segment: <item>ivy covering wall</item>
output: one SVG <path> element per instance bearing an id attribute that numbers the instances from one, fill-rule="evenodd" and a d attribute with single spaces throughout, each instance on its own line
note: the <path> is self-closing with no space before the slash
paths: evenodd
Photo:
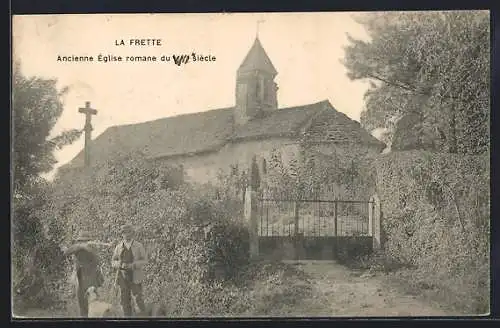
<path id="1" fill-rule="evenodd" d="M 459 307 L 470 313 L 485 313 L 489 305 L 489 275 L 490 263 L 489 259 L 490 243 L 490 171 L 488 155 L 472 156 L 444 154 L 421 151 L 395 152 L 381 156 L 373 163 L 376 171 L 377 191 L 382 201 L 382 226 L 385 236 L 384 250 L 387 256 L 413 267 L 411 280 L 440 290 Z"/>

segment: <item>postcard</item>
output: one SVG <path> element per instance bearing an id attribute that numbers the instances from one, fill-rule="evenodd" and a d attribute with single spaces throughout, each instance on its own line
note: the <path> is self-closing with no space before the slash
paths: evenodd
<path id="1" fill-rule="evenodd" d="M 374 12 L 14 15 L 12 35 L 12 278 L 12 317 L 21 318 L 225 318 L 328 317 L 332 318 L 486 316 L 490 311 L 490 123 L 490 20 L 488 11 Z"/>

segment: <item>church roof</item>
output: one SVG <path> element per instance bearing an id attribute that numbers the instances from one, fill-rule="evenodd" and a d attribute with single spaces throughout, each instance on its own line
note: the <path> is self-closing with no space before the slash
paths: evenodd
<path id="1" fill-rule="evenodd" d="M 383 148 L 382 143 L 373 137 L 356 122 L 334 109 L 328 101 L 322 101 L 317 103 L 306 105 L 279 109 L 271 112 L 263 118 L 256 118 L 241 126 L 235 125 L 233 119 L 234 108 L 223 108 L 196 113 L 164 118 L 152 121 L 134 124 L 110 127 L 95 139 L 92 144 L 92 161 L 96 162 L 110 158 L 115 153 L 141 151 L 149 158 L 161 158 L 197 154 L 216 151 L 228 143 L 251 139 L 261 139 L 277 137 L 297 137 L 304 131 L 314 140 L 320 142 L 348 142 L 370 144 Z M 78 167 L 83 166 L 84 159 L 83 150 L 65 167 Z"/>
<path id="2" fill-rule="evenodd" d="M 247 55 L 238 69 L 238 73 L 241 73 L 258 70 L 264 71 L 276 76 L 277 72 L 266 52 L 263 47 L 260 41 L 257 36 L 253 45 L 249 51 Z"/>

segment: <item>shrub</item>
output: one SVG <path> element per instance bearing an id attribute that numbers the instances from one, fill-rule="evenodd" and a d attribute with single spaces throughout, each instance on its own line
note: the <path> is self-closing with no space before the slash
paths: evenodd
<path id="1" fill-rule="evenodd" d="M 14 311 L 18 313 L 27 308 L 36 307 L 47 307 L 57 304 L 60 300 L 59 296 L 53 287 L 54 283 L 62 277 L 59 268 L 65 264 L 58 242 L 61 233 L 51 225 L 44 227 L 45 216 L 43 205 L 45 201 L 43 190 L 37 192 L 32 199 L 17 200 L 14 209 L 14 218 L 12 226 L 13 240 L 11 251 L 12 256 L 13 274 L 12 288 L 13 288 Z"/>
<path id="2" fill-rule="evenodd" d="M 267 316 L 272 315 L 285 316 L 289 314 L 296 314 L 298 306 L 302 301 L 312 295 L 312 289 L 309 277 L 302 271 L 291 265 L 277 262 L 273 263 L 251 262 L 240 271 L 239 279 L 240 284 L 231 284 L 218 282 L 211 285 L 202 296 L 206 308 L 202 314 L 220 316 Z"/>
<path id="3" fill-rule="evenodd" d="M 464 312 L 473 313 L 486 313 L 489 306 L 489 183 L 489 159 L 487 155 L 479 156 L 469 156 L 420 152 L 399 152 L 387 155 L 379 160 L 376 164 L 378 179 L 377 188 L 382 201 L 383 220 L 382 225 L 386 236 L 385 251 L 388 256 L 399 262 L 415 266 L 409 280 L 433 286 L 446 296 L 446 301 Z"/>
<path id="4" fill-rule="evenodd" d="M 227 199 L 214 200 L 183 182 L 164 184 L 157 181 L 180 181 L 169 178 L 168 174 L 173 170 L 160 169 L 152 163 L 145 162 L 139 156 L 127 155 L 113 162 L 93 168 L 92 172 L 84 170 L 63 176 L 58 180 L 51 209 L 66 232 L 66 241 L 68 243 L 74 226 L 91 231 L 98 240 L 105 241 L 119 240 L 119 226 L 124 223 L 131 223 L 137 227 L 137 239 L 144 243 L 150 261 L 145 268 L 146 274 L 145 288 L 146 302 L 155 304 L 164 303 L 169 314 L 176 316 L 189 316 L 202 312 L 205 307 L 204 300 L 200 295 L 206 294 L 216 280 L 230 280 L 246 262 L 248 258 L 247 251 L 246 229 L 239 219 L 232 214 L 231 201 Z M 113 247 L 99 250 L 103 260 L 103 272 L 107 278 L 104 285 L 105 297 L 112 302 L 117 302 L 112 292 L 114 272 L 110 267 L 110 263 Z M 60 289 L 66 291 L 70 290 L 67 282 L 61 282 Z"/>

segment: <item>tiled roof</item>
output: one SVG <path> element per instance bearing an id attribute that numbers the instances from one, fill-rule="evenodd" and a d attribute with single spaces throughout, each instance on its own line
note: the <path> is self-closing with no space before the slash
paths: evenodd
<path id="1" fill-rule="evenodd" d="M 92 144 L 92 161 L 96 162 L 105 159 L 114 152 L 121 152 L 142 151 L 147 157 L 168 156 L 192 152 L 196 152 L 219 146 L 230 136 L 233 117 L 232 108 L 224 108 L 197 113 L 175 116 L 142 123 L 110 127 L 95 139 Z M 83 165 L 83 149 L 70 164 L 77 166 Z"/>
<path id="2" fill-rule="evenodd" d="M 325 108 L 327 101 L 323 101 L 318 103 L 300 106 L 284 108 L 274 111 L 265 116 L 264 118 L 251 120 L 244 125 L 237 127 L 233 136 L 235 140 L 251 138 L 274 137 L 296 135 L 298 129 L 306 123 L 312 116 Z"/>
<path id="3" fill-rule="evenodd" d="M 141 151 L 148 157 L 156 158 L 163 157 L 177 156 L 217 150 L 228 142 L 236 142 L 249 139 L 259 139 L 273 137 L 289 137 L 297 135 L 303 128 L 308 127 L 305 134 L 313 140 L 320 142 L 353 142 L 377 145 L 383 144 L 373 137 L 356 122 L 334 109 L 327 100 L 313 104 L 279 109 L 269 113 L 264 117 L 251 120 L 242 126 L 235 126 L 233 119 L 233 108 L 224 108 L 166 118 L 135 124 L 110 127 L 95 139 L 92 144 L 92 161 L 96 162 L 107 159 L 115 153 Z M 66 166 L 83 166 L 83 150 Z"/>
<path id="4" fill-rule="evenodd" d="M 312 118 L 312 122 L 310 122 L 310 126 L 306 132 L 306 136 L 310 141 L 321 142 L 333 142 L 344 143 L 342 142 L 353 143 L 368 144 L 383 148 L 386 146 L 383 143 L 374 137 L 363 128 L 361 127 L 360 123 L 351 119 L 346 115 L 336 110 L 332 106 L 329 110 L 325 110 L 319 116 Z"/>

